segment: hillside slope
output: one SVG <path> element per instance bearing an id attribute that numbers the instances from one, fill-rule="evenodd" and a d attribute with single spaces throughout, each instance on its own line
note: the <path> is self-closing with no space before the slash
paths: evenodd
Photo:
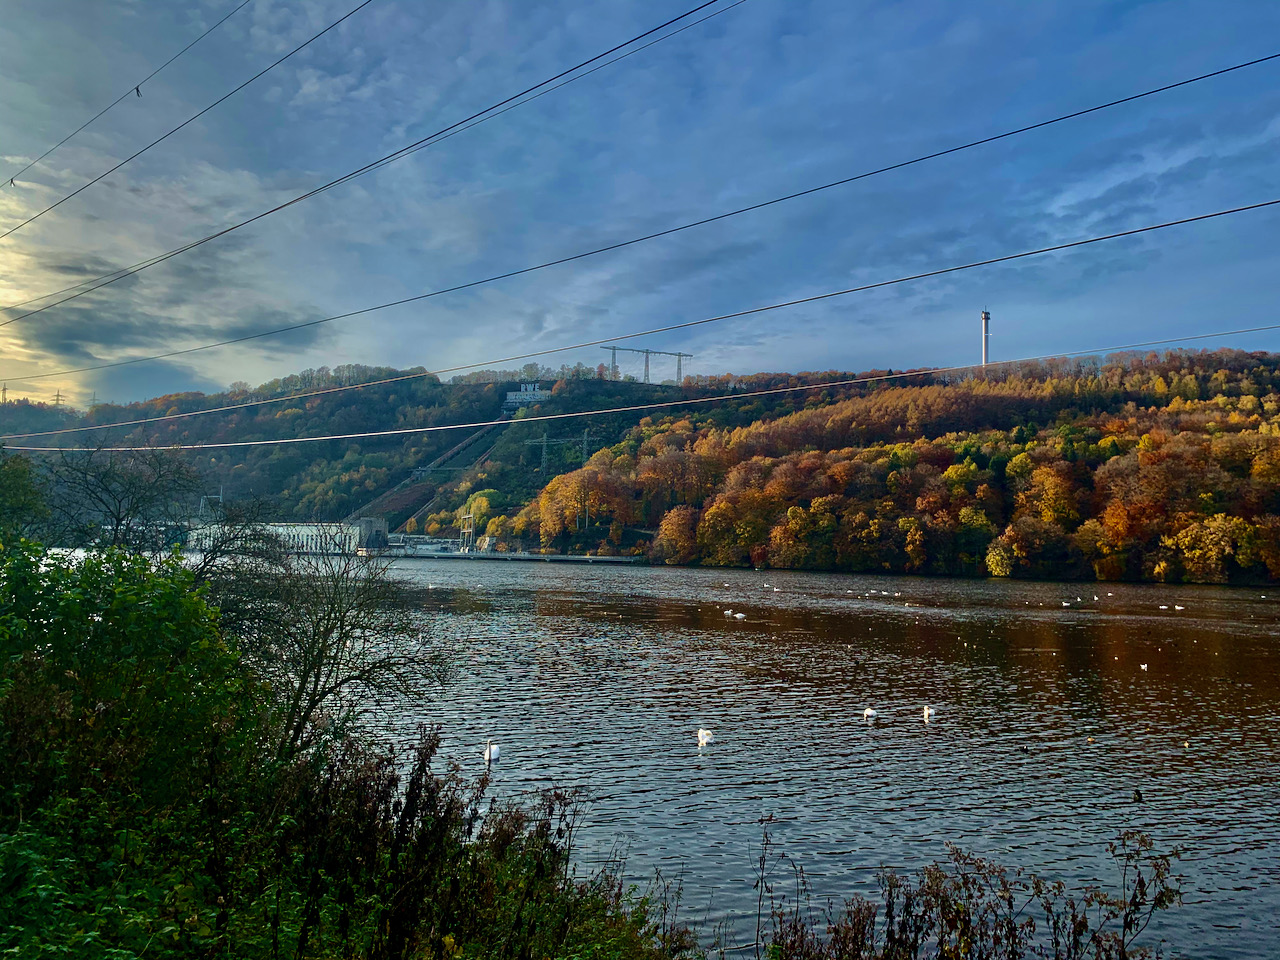
<path id="1" fill-rule="evenodd" d="M 445 384 L 429 376 L 302 399 L 297 393 L 400 375 L 400 371 L 357 367 L 323 369 L 220 395 L 176 394 L 125 407 L 99 405 L 85 414 L 23 402 L 0 405 L 0 431 L 112 422 L 264 400 L 271 404 L 91 435 L 96 442 L 171 444 L 308 438 L 330 434 L 477 424 L 514 417 L 454 452 L 476 427 L 360 439 L 213 448 L 190 454 L 211 491 L 233 499 L 268 498 L 278 519 L 335 519 L 372 512 L 386 516 L 392 528 L 456 537 L 458 516 L 470 511 L 498 548 L 640 554 L 656 562 L 903 573 L 1206 581 L 1265 580 L 1280 574 L 1280 356 L 1255 352 L 1174 352 L 1020 365 L 974 376 L 921 372 L 877 382 L 751 397 L 743 392 L 849 378 L 837 373 L 688 378 L 679 387 L 598 380 L 581 367 L 486 373 L 514 380 L 484 382 L 472 375 Z M 525 410 L 503 413 L 502 401 L 518 377 L 554 382 L 550 397 Z M 660 410 L 602 413 L 548 422 L 524 422 L 529 417 L 703 399 L 715 401 Z"/>
<path id="2" fill-rule="evenodd" d="M 1280 358 L 1273 355 L 1218 352 L 1112 357 L 1105 362 L 1066 362 L 948 382 L 878 388 L 742 427 L 721 428 L 694 415 L 642 421 L 623 442 L 596 454 L 585 467 L 553 479 L 512 521 L 512 531 L 561 549 L 617 550 L 628 526 L 656 528 L 647 555 L 659 562 L 872 572 L 1221 582 L 1274 579 L 1280 572 Z"/>

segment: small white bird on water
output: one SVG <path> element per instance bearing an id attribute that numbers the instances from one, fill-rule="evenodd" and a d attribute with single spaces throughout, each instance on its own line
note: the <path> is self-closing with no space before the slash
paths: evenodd
<path id="1" fill-rule="evenodd" d="M 1144 663 L 1140 665 L 1140 669 L 1145 672 L 1148 671 L 1148 664 Z"/>
<path id="2" fill-rule="evenodd" d="M 723 613 L 725 617 L 729 617 L 733 616 L 733 611 L 730 609 L 724 609 Z"/>
<path id="3" fill-rule="evenodd" d="M 863 715 L 864 721 L 870 722 L 876 718 L 877 712 L 873 708 L 867 707 L 864 711 Z"/>
<path id="4" fill-rule="evenodd" d="M 923 709 L 923 719 L 926 725 L 936 713 L 936 710 L 926 705 Z"/>
<path id="5" fill-rule="evenodd" d="M 491 740 L 487 740 L 487 744 L 483 755 L 487 766 L 499 761 L 500 753 L 500 749 L 498 745 L 493 743 Z"/>
<path id="6" fill-rule="evenodd" d="M 739 612 L 733 614 L 735 619 L 742 620 L 746 618 L 746 614 Z"/>
<path id="7" fill-rule="evenodd" d="M 697 732 L 697 740 L 699 748 L 707 745 L 714 741 L 714 736 L 711 730 L 703 728 L 699 728 Z"/>

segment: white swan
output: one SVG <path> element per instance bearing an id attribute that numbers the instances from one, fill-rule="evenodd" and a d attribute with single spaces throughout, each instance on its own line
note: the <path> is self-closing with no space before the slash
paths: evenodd
<path id="1" fill-rule="evenodd" d="M 746 618 L 746 614 L 739 612 L 733 614 L 735 619 L 742 620 Z"/>
<path id="2" fill-rule="evenodd" d="M 923 709 L 923 719 L 925 723 L 928 723 L 932 717 L 936 714 L 936 710 L 926 705 Z"/>
<path id="3" fill-rule="evenodd" d="M 878 713 L 872 708 L 869 707 L 864 710 L 863 717 L 865 721 L 871 721 L 875 719 Z"/>
<path id="4" fill-rule="evenodd" d="M 711 730 L 703 728 L 699 728 L 697 732 L 697 741 L 700 748 L 709 744 L 714 741 L 714 736 Z"/>
<path id="5" fill-rule="evenodd" d="M 733 616 L 733 611 L 730 609 L 726 609 L 722 612 L 725 617 L 729 617 Z"/>
<path id="6" fill-rule="evenodd" d="M 487 744 L 483 755 L 487 766 L 499 761 L 500 755 L 500 749 L 498 745 L 491 742 L 491 740 L 487 740 Z"/>

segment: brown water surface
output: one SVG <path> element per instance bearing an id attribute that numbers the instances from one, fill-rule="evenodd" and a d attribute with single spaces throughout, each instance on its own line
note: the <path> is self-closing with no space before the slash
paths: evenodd
<path id="1" fill-rule="evenodd" d="M 1144 829 L 1164 848 L 1182 844 L 1185 905 L 1162 920 L 1161 932 L 1182 956 L 1275 957 L 1280 943 L 1280 737 L 1274 717 L 1280 698 L 1280 592 L 1204 587 L 978 582 L 742 571 L 408 560 L 397 562 L 397 574 L 428 590 L 423 606 L 441 612 L 440 628 L 464 636 L 459 675 L 441 702 L 396 718 L 402 730 L 423 719 L 444 723 L 446 753 L 478 772 L 487 737 L 502 747 L 495 789 L 509 795 L 554 784 L 587 786 L 595 796 L 578 849 L 584 867 L 605 858 L 620 838 L 628 850 L 630 875 L 683 874 L 685 916 L 709 928 L 727 919 L 734 937 L 751 940 L 756 919 L 753 868 L 765 815 L 781 848 L 803 865 L 818 900 L 872 892 L 879 865 L 909 869 L 946 856 L 945 842 L 1079 886 L 1112 878 L 1104 845 L 1124 828 Z M 715 742 L 699 750 L 697 728 L 713 729 Z M 861 716 L 868 705 L 878 712 L 872 725 Z M 926 726 L 923 706 L 937 710 Z"/>

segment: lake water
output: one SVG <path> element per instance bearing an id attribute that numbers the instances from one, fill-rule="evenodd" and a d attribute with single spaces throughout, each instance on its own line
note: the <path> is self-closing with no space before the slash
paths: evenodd
<path id="1" fill-rule="evenodd" d="M 1163 916 L 1160 931 L 1183 956 L 1273 958 L 1280 947 L 1280 732 L 1274 719 L 1280 695 L 1280 592 L 1205 587 L 955 581 L 795 573 L 405 559 L 396 573 L 430 590 L 424 605 L 440 612 L 439 628 L 463 638 L 458 677 L 441 701 L 398 719 L 444 723 L 444 753 L 479 773 L 487 737 L 501 745 L 494 789 L 507 796 L 553 784 L 586 786 L 595 796 L 577 851 L 585 868 L 620 843 L 629 851 L 628 874 L 642 880 L 659 866 L 667 877 L 684 876 L 683 916 L 706 931 L 727 921 L 733 943 L 754 939 L 754 864 L 766 815 L 779 848 L 803 866 L 818 901 L 874 891 L 874 873 L 882 864 L 907 871 L 946 856 L 946 841 L 1012 866 L 1022 866 L 1075 885 L 1114 879 L 1104 847 L 1123 828 L 1146 830 L 1162 850 L 1181 844 L 1184 906 Z M 699 750 L 697 728 L 714 730 L 715 742 Z M 868 705 L 879 713 L 871 727 L 861 717 Z M 926 703 L 938 712 L 927 726 L 921 714 Z M 725 607 L 747 614 L 743 621 L 723 616 Z"/>

